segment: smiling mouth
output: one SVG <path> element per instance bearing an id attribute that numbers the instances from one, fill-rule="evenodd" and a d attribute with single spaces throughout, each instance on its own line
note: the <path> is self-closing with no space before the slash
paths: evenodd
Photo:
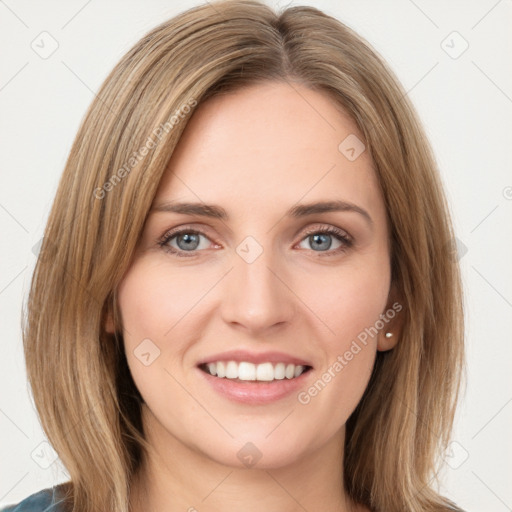
<path id="1" fill-rule="evenodd" d="M 313 368 L 307 365 L 299 365 L 291 364 L 266 362 L 258 364 L 248 362 L 224 361 L 218 361 L 216 362 L 206 363 L 199 365 L 200 369 L 209 375 L 238 382 L 270 382 L 284 380 L 291 380 L 299 377 Z"/>

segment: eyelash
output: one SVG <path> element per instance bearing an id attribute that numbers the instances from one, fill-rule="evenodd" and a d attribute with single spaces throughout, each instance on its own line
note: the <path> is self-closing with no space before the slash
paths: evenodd
<path id="1" fill-rule="evenodd" d="M 337 249 L 325 252 L 319 251 L 319 257 L 327 257 L 336 255 L 345 251 L 353 246 L 353 240 L 343 230 L 330 226 L 321 228 L 311 229 L 306 232 L 301 240 L 301 242 L 309 236 L 315 234 L 329 234 L 334 236 L 339 241 L 343 243 L 343 245 Z M 166 233 L 161 239 L 157 240 L 157 244 L 165 251 L 179 257 L 193 257 L 200 251 L 190 251 L 190 255 L 185 251 L 177 250 L 171 246 L 167 245 L 172 239 L 181 234 L 192 234 L 201 235 L 207 238 L 209 237 L 202 232 L 197 230 L 189 228 L 185 227 L 175 230 Z"/>

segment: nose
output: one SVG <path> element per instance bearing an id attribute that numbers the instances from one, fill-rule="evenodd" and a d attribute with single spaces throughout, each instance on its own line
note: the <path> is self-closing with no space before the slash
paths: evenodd
<path id="1" fill-rule="evenodd" d="M 287 282 L 286 276 L 281 267 L 272 256 L 271 250 L 264 250 L 255 261 L 249 262 L 235 254 L 233 268 L 227 277 L 221 309 L 224 322 L 245 330 L 253 336 L 262 335 L 279 325 L 283 326 L 291 321 L 296 310 L 295 297 Z"/>

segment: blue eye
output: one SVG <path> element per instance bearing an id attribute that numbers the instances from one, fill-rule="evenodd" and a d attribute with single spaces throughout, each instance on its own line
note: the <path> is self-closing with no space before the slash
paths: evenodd
<path id="1" fill-rule="evenodd" d="M 306 233 L 306 237 L 302 240 L 308 240 L 313 248 L 314 252 L 326 253 L 320 256 L 328 256 L 335 255 L 346 250 L 352 246 L 353 242 L 347 233 L 337 228 L 331 226 L 329 227 L 312 229 Z M 332 250 L 328 250 L 331 248 L 333 236 L 340 243 L 339 247 Z M 318 251 L 315 249 L 326 249 Z"/>
<path id="2" fill-rule="evenodd" d="M 321 228 L 311 229 L 300 241 L 307 241 L 311 244 L 312 250 L 322 256 L 330 256 L 338 254 L 345 251 L 353 245 L 351 237 L 344 231 L 334 227 L 330 226 Z M 185 227 L 165 234 L 163 238 L 157 242 L 162 249 L 171 254 L 181 257 L 191 257 L 196 255 L 201 244 L 201 237 L 210 240 L 205 234 L 199 231 Z M 332 240 L 333 236 L 341 245 L 331 251 Z M 170 245 L 174 240 L 177 246 Z M 209 248 L 207 243 L 202 249 Z"/>
<path id="3" fill-rule="evenodd" d="M 180 231 L 172 233 L 165 238 L 161 243 L 162 247 L 167 251 L 178 256 L 190 256 L 181 253 L 191 252 L 195 252 L 195 250 L 199 248 L 200 242 L 200 237 L 208 238 L 204 234 L 198 231 L 187 229 L 185 229 Z M 177 248 L 169 244 L 175 239 L 176 239 Z"/>

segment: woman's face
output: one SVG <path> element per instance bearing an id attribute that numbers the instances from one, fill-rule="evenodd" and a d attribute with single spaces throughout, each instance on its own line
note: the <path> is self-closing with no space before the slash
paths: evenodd
<path id="1" fill-rule="evenodd" d="M 386 211 L 369 153 L 365 150 L 355 123 L 336 109 L 329 97 L 296 84 L 265 83 L 212 99 L 197 107 L 161 181 L 134 260 L 118 289 L 126 357 L 134 380 L 144 400 L 144 422 L 152 440 L 162 446 L 181 446 L 228 466 L 278 467 L 286 465 L 343 439 L 344 424 L 357 405 L 367 385 L 377 350 L 391 349 L 392 343 L 384 334 L 390 327 L 389 319 L 390 265 Z M 310 211 L 302 206 L 323 202 L 343 202 L 342 207 L 331 211 Z M 224 368 L 233 379 L 207 374 L 202 363 L 223 374 L 221 362 L 236 361 Z M 193 202 L 198 208 L 179 213 L 170 206 Z M 297 378 L 288 378 L 301 371 L 298 363 L 311 368 Z"/>

